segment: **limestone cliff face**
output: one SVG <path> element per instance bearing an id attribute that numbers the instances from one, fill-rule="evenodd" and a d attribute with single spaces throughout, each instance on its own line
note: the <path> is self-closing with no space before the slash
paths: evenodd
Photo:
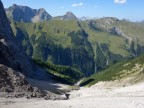
<path id="1" fill-rule="evenodd" d="M 0 2 L 0 96 L 6 96 L 1 93 L 16 93 L 15 97 L 19 96 L 26 96 L 28 93 L 29 92 L 31 96 L 40 97 L 38 96 L 42 97 L 44 95 L 36 88 L 34 88 L 29 85 L 25 79 L 24 73 L 26 76 L 30 76 L 33 74 L 35 65 L 34 65 L 23 50 L 23 49 L 20 44 L 17 43 L 15 39 L 11 28 L 8 20 L 5 13 L 4 8 L 1 1 Z M 12 68 L 9 68 L 10 67 Z"/>
<path id="2" fill-rule="evenodd" d="M 33 73 L 36 67 L 35 66 L 31 61 L 27 55 L 26 54 L 21 45 L 16 42 L 18 41 L 16 41 L 11 28 L 10 26 L 10 22 L 8 20 L 6 16 L 2 2 L 0 0 L 0 64 L 3 64 L 8 66 L 16 70 L 20 71 L 26 75 L 29 76 Z"/>

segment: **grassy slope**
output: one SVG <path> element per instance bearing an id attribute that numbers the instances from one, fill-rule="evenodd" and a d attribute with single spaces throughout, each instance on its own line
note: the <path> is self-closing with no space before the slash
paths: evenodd
<path id="1" fill-rule="evenodd" d="M 84 74 L 78 70 L 69 66 L 56 65 L 45 62 L 43 62 L 40 60 L 34 59 L 35 63 L 37 64 L 46 70 L 48 74 L 50 74 L 54 80 L 64 83 L 69 84 L 74 84 L 79 80 L 84 77 Z"/>
<path id="2" fill-rule="evenodd" d="M 53 39 L 57 45 L 61 45 L 65 48 L 72 46 L 71 39 L 67 34 L 72 31 L 77 31 L 81 29 L 78 25 L 77 22 L 78 21 L 72 20 L 68 21 L 58 20 L 52 20 L 47 22 L 34 24 L 30 23 L 18 23 L 17 25 L 18 27 L 23 29 L 25 33 L 26 31 L 30 37 L 35 34 L 36 36 L 37 34 L 37 39 L 40 36 L 41 32 L 46 32 L 48 37 Z M 97 47 L 96 43 L 98 42 L 100 44 L 106 43 L 107 44 L 110 46 L 110 51 L 114 53 L 115 54 L 119 54 L 125 57 L 130 55 L 128 51 L 121 45 L 124 45 L 125 43 L 125 39 L 121 37 L 116 36 L 118 35 L 108 33 L 103 31 L 95 30 L 90 29 L 89 24 L 88 26 L 87 22 L 82 22 L 80 23 L 83 29 L 87 32 L 89 36 L 88 38 L 92 45 L 94 50 L 95 50 L 94 52 L 96 52 L 96 48 Z M 12 23 L 13 27 L 13 28 L 15 32 L 14 26 Z M 43 30 L 39 30 L 40 27 Z M 95 57 L 97 56 L 95 53 Z"/>
<path id="3" fill-rule="evenodd" d="M 83 80 L 80 85 L 83 86 L 87 85 L 89 86 L 93 85 L 98 82 L 101 81 L 105 81 L 120 80 L 124 78 L 130 77 L 133 76 L 131 77 L 141 76 L 141 74 L 144 74 L 144 55 L 141 56 L 136 58 L 132 60 L 126 60 L 119 63 L 117 63 L 102 71 L 98 73 L 93 75 L 90 77 Z"/>
<path id="4" fill-rule="evenodd" d="M 127 21 L 125 20 L 119 20 L 115 18 L 109 18 L 111 19 L 107 18 L 108 19 L 110 20 L 106 20 L 106 18 L 102 18 L 103 19 L 99 19 L 95 21 L 97 24 L 100 24 L 104 26 L 105 27 L 100 27 L 103 29 L 108 29 L 113 27 L 117 27 L 121 29 L 123 33 L 130 37 L 139 38 L 140 40 L 143 36 L 144 34 L 143 30 L 144 32 L 144 25 L 140 23 Z M 144 40 L 143 38 L 142 40 Z"/>
<path id="5" fill-rule="evenodd" d="M 117 48 L 121 47 L 121 45 L 125 44 L 124 39 L 120 36 L 106 32 L 104 31 L 107 30 L 108 30 L 114 27 L 116 27 L 120 28 L 123 33 L 127 36 L 133 38 L 133 41 L 140 41 L 142 45 L 143 44 L 144 38 L 143 39 L 144 33 L 144 26 L 143 24 L 131 22 L 123 20 L 115 21 L 115 19 L 114 18 L 109 21 L 109 19 L 107 22 L 106 18 L 102 18 L 94 21 L 93 25 L 95 28 L 96 29 L 90 27 L 88 22 L 84 21 L 80 21 L 80 24 L 83 29 L 88 33 L 89 37 L 88 37 L 92 44 L 93 43 L 97 42 L 101 43 L 105 43 L 110 44 L 110 50 L 117 54 L 122 53 L 124 56 L 128 54 L 128 52 L 124 52 L 123 49 L 117 51 Z M 78 24 L 76 20 L 51 20 L 51 21 L 40 23 L 35 24 L 31 23 L 18 23 L 17 22 L 16 27 L 23 28 L 21 29 L 28 33 L 29 36 L 31 36 L 34 34 L 38 35 L 42 32 L 46 32 L 48 36 L 54 39 L 56 44 L 61 44 L 65 47 L 67 47 L 71 46 L 71 39 L 66 35 L 72 31 L 77 31 L 82 29 L 78 26 Z M 13 29 L 15 33 L 15 27 L 13 22 L 12 24 L 13 28 Z"/>
<path id="6" fill-rule="evenodd" d="M 67 47 L 71 46 L 71 38 L 66 35 L 72 31 L 76 31 L 80 30 L 79 26 L 77 25 L 77 21 L 73 20 L 68 21 L 58 20 L 52 20 L 50 21 L 49 21 L 41 23 L 17 23 L 16 27 L 23 28 L 21 29 L 26 31 L 24 32 L 27 32 L 30 37 L 33 35 L 36 35 L 38 39 L 39 35 L 40 37 L 42 32 L 43 32 L 47 33 L 47 37 L 52 38 L 55 42 L 55 44 L 59 45 L 59 44 L 63 46 L 63 47 Z M 15 26 L 13 22 L 12 25 L 12 26 L 15 31 Z"/>
<path id="7" fill-rule="evenodd" d="M 125 44 L 125 39 L 116 35 L 108 33 L 108 32 L 96 30 L 91 29 L 88 25 L 87 22 L 81 22 L 81 24 L 85 31 L 89 33 L 89 38 L 88 38 L 91 43 L 92 43 L 93 47 L 93 48 L 95 51 L 96 53 L 96 47 L 97 47 L 96 43 L 103 44 L 108 44 L 110 47 L 110 51 L 114 53 L 115 54 L 119 54 L 123 56 L 124 57 L 129 56 L 129 52 L 121 46 Z"/>
<path id="8" fill-rule="evenodd" d="M 94 64 L 96 65 L 100 64 L 97 61 L 98 58 L 103 58 L 105 59 L 101 60 L 103 62 L 99 68 L 103 68 L 103 65 L 106 65 L 106 60 L 108 60 L 110 65 L 112 61 L 119 61 L 123 58 L 129 57 L 129 56 L 133 55 L 130 50 L 131 41 L 126 41 L 127 39 L 121 36 L 107 32 L 110 28 L 116 27 L 120 28 L 124 34 L 133 39 L 131 40 L 134 41 L 134 46 L 136 50 L 137 46 L 137 43 L 142 44 L 140 45 L 144 46 L 144 41 L 142 37 L 144 36 L 144 25 L 142 24 L 121 20 L 116 21 L 116 19 L 111 18 L 111 19 L 107 21 L 105 17 L 104 19 L 100 19 L 96 20 L 93 21 L 93 26 L 91 26 L 89 21 L 80 21 L 79 23 L 75 20 L 53 20 L 41 23 L 35 23 L 37 24 L 31 23 L 15 23 L 17 24 L 12 23 L 12 27 L 15 34 L 16 34 L 16 28 L 20 28 L 27 38 L 29 38 L 30 42 L 23 41 L 23 44 L 31 44 L 34 49 L 34 53 L 32 57 L 41 59 L 40 57 L 44 55 L 40 52 L 45 52 L 41 49 L 44 47 L 47 47 L 47 42 L 48 44 L 52 43 L 50 47 L 53 45 L 63 46 L 61 47 L 65 50 L 70 49 L 70 51 L 74 45 L 75 48 L 78 46 L 73 44 L 74 43 L 72 39 L 73 36 L 70 37 L 68 34 L 73 31 L 77 32 L 78 31 L 83 29 L 88 35 L 88 38 L 87 38 L 90 43 L 91 44 L 94 55 L 94 60 L 98 63 Z M 46 58 L 46 61 L 53 63 L 52 60 L 51 56 L 50 56 Z M 108 48 L 108 52 L 107 50 L 102 48 L 102 46 L 107 46 Z M 83 45 L 82 45 L 82 47 L 87 47 Z M 99 50 L 101 50 L 101 53 L 99 53 Z M 114 55 L 111 54 L 115 54 L 115 57 L 112 56 Z M 28 50 L 27 52 L 32 52 Z M 54 48 L 56 48 L 57 47 L 52 47 Z M 79 47 L 81 47 L 80 44 Z"/>

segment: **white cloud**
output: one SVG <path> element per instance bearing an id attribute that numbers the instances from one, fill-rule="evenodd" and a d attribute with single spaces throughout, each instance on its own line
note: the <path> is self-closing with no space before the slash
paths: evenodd
<path id="1" fill-rule="evenodd" d="M 127 0 L 114 0 L 114 3 L 121 4 L 123 4 L 127 2 Z"/>
<path id="2" fill-rule="evenodd" d="M 73 6 L 71 7 L 76 7 L 83 6 L 83 3 L 76 3 L 71 5 Z"/>

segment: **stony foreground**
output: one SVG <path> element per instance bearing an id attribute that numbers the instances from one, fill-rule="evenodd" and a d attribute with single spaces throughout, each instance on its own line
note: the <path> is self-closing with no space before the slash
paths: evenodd
<path id="1" fill-rule="evenodd" d="M 88 88 L 81 88 L 81 90 L 71 92 L 70 100 L 59 100 L 55 101 L 47 100 L 35 100 L 37 99 L 30 100 L 22 99 L 16 100 L 18 99 L 14 100 L 1 99 L 0 102 L 0 108 L 144 108 L 144 83 L 140 83 L 135 85 L 124 87 L 113 87 L 109 88 L 101 87 L 102 83 L 101 83 L 97 86 L 98 85 Z"/>

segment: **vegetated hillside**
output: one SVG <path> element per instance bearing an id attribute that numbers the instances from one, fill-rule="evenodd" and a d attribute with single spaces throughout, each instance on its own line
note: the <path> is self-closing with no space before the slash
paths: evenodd
<path id="1" fill-rule="evenodd" d="M 22 43 L 28 55 L 33 58 L 37 58 L 50 63 L 71 66 L 78 69 L 88 76 L 112 64 L 122 60 L 129 57 L 134 57 L 139 55 L 144 52 L 144 38 L 143 40 L 144 32 L 144 28 L 143 24 L 131 22 L 125 20 L 121 20 L 114 18 L 101 18 L 103 19 L 91 20 L 82 21 L 74 20 L 53 20 L 41 23 L 36 23 L 12 22 L 11 24 L 15 35 L 18 41 Z"/>
<path id="2" fill-rule="evenodd" d="M 138 57 L 131 60 L 127 60 L 117 63 L 102 71 L 98 73 L 93 75 L 90 77 L 86 78 L 81 82 L 80 86 L 87 86 L 85 85 L 89 86 L 94 85 L 94 84 L 99 82 L 100 81 L 111 81 L 118 80 L 120 81 L 126 78 L 132 78 L 132 81 L 131 79 L 130 83 L 134 83 L 144 80 L 144 55 L 142 55 Z"/>
<path id="3" fill-rule="evenodd" d="M 40 60 L 34 59 L 35 63 L 36 63 L 40 66 L 46 70 L 48 71 L 46 72 L 52 76 L 50 77 L 56 81 L 63 83 L 70 84 L 74 84 L 79 80 L 84 77 L 84 74 L 78 70 L 69 66 L 56 65 L 48 63 L 49 62 L 43 62 Z"/>
<path id="4" fill-rule="evenodd" d="M 22 43 L 28 55 L 34 58 L 36 58 L 40 59 L 44 61 L 47 61 L 54 64 L 58 64 L 62 65 L 71 66 L 78 69 L 88 75 L 88 74 L 92 74 L 94 71 L 94 56 L 91 44 L 90 43 L 87 38 L 88 34 L 82 29 L 79 26 L 76 20 L 63 20 L 53 20 L 47 22 L 34 24 L 32 23 L 12 23 L 12 27 L 18 41 Z"/>

